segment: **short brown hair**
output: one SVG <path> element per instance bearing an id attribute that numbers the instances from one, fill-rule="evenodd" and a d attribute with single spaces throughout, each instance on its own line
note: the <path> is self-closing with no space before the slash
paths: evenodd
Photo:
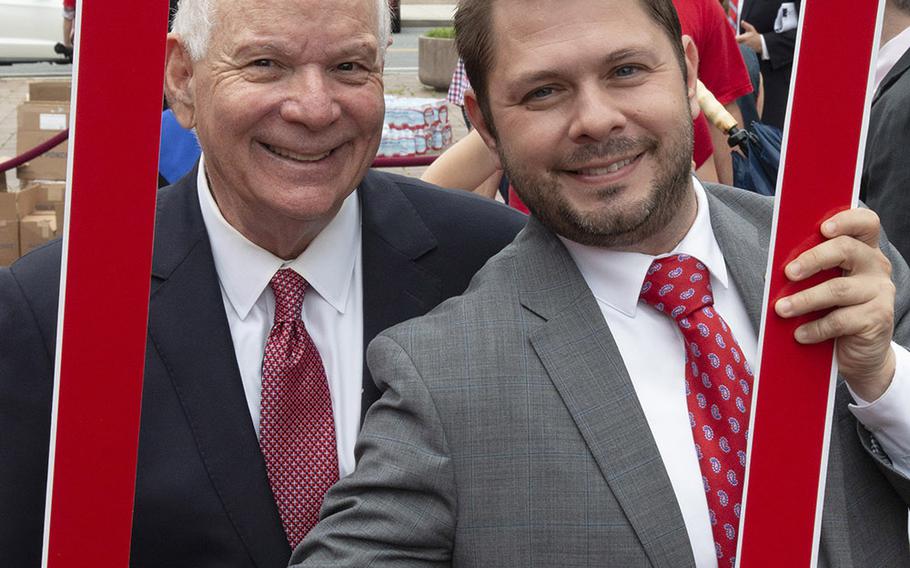
<path id="1" fill-rule="evenodd" d="M 459 0 L 454 19 L 456 34 L 456 45 L 459 55 L 464 60 L 465 71 L 477 98 L 484 119 L 491 132 L 495 133 L 488 97 L 488 74 L 492 67 L 494 51 L 493 8 L 495 0 Z M 685 79 L 687 74 L 686 62 L 681 39 L 681 29 L 678 16 L 672 0 L 638 0 L 647 13 L 669 37 Z M 558 0 L 553 2 L 554 6 L 561 4 Z"/>

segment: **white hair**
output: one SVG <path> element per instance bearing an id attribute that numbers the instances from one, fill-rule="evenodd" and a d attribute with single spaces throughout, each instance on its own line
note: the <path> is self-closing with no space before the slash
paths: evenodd
<path id="1" fill-rule="evenodd" d="M 172 31 L 180 37 L 183 44 L 193 61 L 200 61 L 206 55 L 214 21 L 216 0 L 180 0 L 173 20 Z M 391 13 L 388 0 L 375 0 L 376 5 L 378 26 L 377 37 L 380 57 L 384 58 L 391 32 Z"/>

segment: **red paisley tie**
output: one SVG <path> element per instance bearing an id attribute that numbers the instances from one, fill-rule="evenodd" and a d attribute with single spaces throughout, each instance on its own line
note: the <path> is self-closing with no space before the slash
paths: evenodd
<path id="1" fill-rule="evenodd" d="M 714 311 L 709 272 L 701 262 L 687 254 L 655 260 L 649 269 L 641 291 L 642 300 L 673 319 L 681 330 L 686 347 L 685 389 L 690 421 L 703 480 L 719 566 L 734 566 L 742 499 L 753 373 L 729 327 L 720 315 Z"/>
<path id="2" fill-rule="evenodd" d="M 290 268 L 277 271 L 270 283 L 275 296 L 275 319 L 265 347 L 262 371 L 262 392 L 260 426 L 260 446 L 265 460 L 269 480 L 290 546 L 295 547 L 316 523 L 325 493 L 338 479 L 338 462 L 332 404 L 325 372 L 321 358 L 301 319 L 302 306 L 307 282 Z"/>

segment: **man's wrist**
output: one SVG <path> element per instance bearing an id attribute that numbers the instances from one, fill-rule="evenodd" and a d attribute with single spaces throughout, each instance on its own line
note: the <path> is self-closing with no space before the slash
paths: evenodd
<path id="1" fill-rule="evenodd" d="M 847 382 L 854 397 L 859 399 L 858 402 L 868 404 L 875 402 L 887 392 L 894 378 L 897 366 L 897 361 L 893 344 L 889 349 L 881 370 L 876 377 L 862 381 L 852 380 L 846 377 Z"/>

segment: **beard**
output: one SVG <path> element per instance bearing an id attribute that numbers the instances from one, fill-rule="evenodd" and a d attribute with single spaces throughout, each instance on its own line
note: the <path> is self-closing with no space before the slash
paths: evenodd
<path id="1" fill-rule="evenodd" d="M 572 170 L 574 164 L 584 164 L 593 159 L 609 159 L 632 155 L 651 156 L 657 169 L 647 194 L 635 202 L 610 207 L 605 205 L 593 211 L 581 211 L 572 205 L 560 185 L 558 171 L 535 172 L 527 165 L 513 159 L 501 144 L 497 145 L 504 169 L 517 193 L 534 216 L 553 232 L 583 245 L 611 248 L 629 247 L 647 240 L 673 224 L 674 216 L 682 210 L 689 191 L 693 142 L 693 124 L 686 113 L 684 123 L 676 130 L 678 135 L 661 140 L 651 137 L 616 137 L 581 147 L 559 162 L 562 170 Z M 616 184 L 596 189 L 595 195 L 601 203 L 606 204 L 615 196 L 628 191 L 626 184 Z"/>

